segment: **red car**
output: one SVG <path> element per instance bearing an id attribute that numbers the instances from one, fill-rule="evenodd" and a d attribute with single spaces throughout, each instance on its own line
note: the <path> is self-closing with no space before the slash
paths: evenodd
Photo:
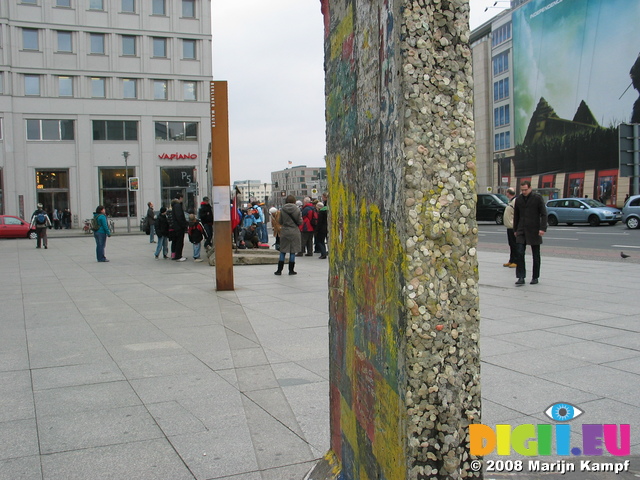
<path id="1" fill-rule="evenodd" d="M 15 216 L 5 215 L 0 215 L 0 238 L 27 238 L 36 239 L 36 231 L 29 226 L 31 224 Z"/>

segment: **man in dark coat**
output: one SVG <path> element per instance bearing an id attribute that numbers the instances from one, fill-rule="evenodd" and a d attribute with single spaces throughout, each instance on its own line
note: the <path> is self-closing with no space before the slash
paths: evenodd
<path id="1" fill-rule="evenodd" d="M 205 248 L 206 249 L 212 245 L 213 235 L 213 211 L 211 206 L 209 202 L 209 197 L 205 196 L 202 201 L 200 207 L 198 211 L 198 217 L 202 223 L 207 233 L 204 244 Z"/>
<path id="2" fill-rule="evenodd" d="M 178 193 L 173 201 L 172 199 L 173 225 L 169 225 L 173 228 L 173 240 L 171 245 L 172 253 L 172 260 L 180 262 L 186 261 L 186 257 L 182 256 L 184 244 L 184 237 L 188 227 L 188 222 L 185 216 L 183 206 L 183 193 Z"/>
<path id="3" fill-rule="evenodd" d="M 145 231 L 147 231 L 150 236 L 150 243 L 155 243 L 154 239 L 155 229 L 155 221 L 154 206 L 152 202 L 148 202 L 148 208 L 145 220 L 146 226 Z"/>
<path id="4" fill-rule="evenodd" d="M 542 242 L 542 237 L 547 229 L 547 212 L 544 200 L 541 195 L 532 192 L 530 181 L 525 180 L 520 183 L 521 194 L 516 198 L 513 223 L 516 240 L 516 275 L 518 279 L 516 285 L 520 286 L 525 284 L 526 271 L 525 254 L 526 244 L 531 246 L 533 261 L 533 272 L 531 284 L 537 284 L 540 272 L 540 246 Z"/>

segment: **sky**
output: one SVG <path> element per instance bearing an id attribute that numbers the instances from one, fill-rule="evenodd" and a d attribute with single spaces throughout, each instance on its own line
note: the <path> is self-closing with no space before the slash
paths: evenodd
<path id="1" fill-rule="evenodd" d="M 325 139 L 323 47 L 324 37 L 320 0 L 212 0 L 213 80 L 228 81 L 230 161 L 231 181 L 257 180 L 271 183 L 271 172 L 299 165 L 314 167 L 324 166 Z M 509 5 L 509 1 L 471 0 L 471 28 L 477 27 Z"/>

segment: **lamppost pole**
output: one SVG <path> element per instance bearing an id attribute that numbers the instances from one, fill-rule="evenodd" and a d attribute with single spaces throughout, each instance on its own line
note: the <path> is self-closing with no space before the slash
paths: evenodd
<path id="1" fill-rule="evenodd" d="M 130 153 L 128 151 L 124 151 L 122 155 L 123 155 L 125 162 L 125 177 L 126 199 L 126 204 L 127 202 L 126 208 L 127 228 L 127 232 L 130 233 L 130 204 L 129 193 L 128 170 L 128 157 Z"/>

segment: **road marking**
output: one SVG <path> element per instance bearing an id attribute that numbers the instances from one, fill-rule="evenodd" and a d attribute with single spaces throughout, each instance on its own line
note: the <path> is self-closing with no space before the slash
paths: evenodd
<path id="1" fill-rule="evenodd" d="M 542 237 L 544 238 L 543 239 L 563 240 L 566 241 L 579 241 L 579 239 L 575 238 L 571 238 L 555 237 L 551 237 L 546 235 Z"/>
<path id="2" fill-rule="evenodd" d="M 616 235 L 625 236 L 629 236 L 629 233 L 621 232 L 623 233 L 619 233 L 599 232 L 588 232 L 576 230 L 576 231 L 572 233 L 579 233 L 585 235 L 607 235 L 611 236 Z"/>
<path id="3" fill-rule="evenodd" d="M 640 249 L 640 246 L 624 245 L 612 245 L 612 247 L 619 248 L 631 248 Z"/>

